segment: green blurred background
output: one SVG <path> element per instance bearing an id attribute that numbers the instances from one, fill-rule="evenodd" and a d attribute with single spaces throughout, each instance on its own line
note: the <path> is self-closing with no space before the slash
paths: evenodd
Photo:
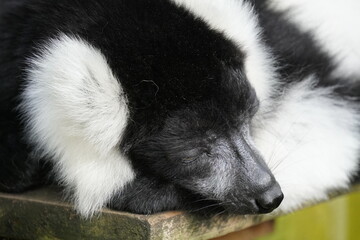
<path id="1" fill-rule="evenodd" d="M 309 208 L 297 212 L 277 219 L 274 233 L 266 237 L 259 238 L 258 240 L 360 240 L 360 192 L 356 192 L 345 196 L 340 197 L 328 202 Z"/>

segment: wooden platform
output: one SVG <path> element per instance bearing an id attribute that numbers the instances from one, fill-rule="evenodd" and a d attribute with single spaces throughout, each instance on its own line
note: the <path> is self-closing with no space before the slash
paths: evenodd
<path id="1" fill-rule="evenodd" d="M 81 239 L 122 240 L 129 239 L 133 240 L 142 239 L 157 240 L 164 239 L 175 240 L 179 239 L 194 240 L 208 239 L 224 235 L 233 232 L 238 231 L 275 217 L 276 216 L 232 216 L 224 215 L 218 216 L 208 219 L 201 218 L 180 212 L 169 212 L 152 215 L 138 215 L 120 212 L 104 209 L 99 216 L 88 220 L 80 218 L 74 211 L 71 205 L 62 201 L 59 190 L 48 188 L 34 191 L 19 195 L 11 194 L 4 194 L 0 193 L 0 236 L 15 239 L 39 239 L 43 240 L 58 239 Z"/>

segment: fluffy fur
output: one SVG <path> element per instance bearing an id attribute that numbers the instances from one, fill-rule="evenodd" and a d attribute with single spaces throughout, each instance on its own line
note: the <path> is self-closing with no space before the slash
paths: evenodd
<path id="1" fill-rule="evenodd" d="M 291 211 L 308 202 L 326 199 L 329 191 L 348 187 L 358 170 L 360 140 L 358 99 L 360 90 L 357 49 L 357 29 L 352 32 L 330 27 L 326 14 L 318 14 L 315 5 L 304 0 L 301 6 L 292 1 L 220 0 L 203 1 L 199 0 L 137 0 L 127 1 L 67 0 L 52 2 L 41 0 L 23 0 L 3 11 L 0 27 L 0 97 L 1 155 L 0 189 L 7 191 L 22 191 L 42 183 L 42 173 L 51 165 L 59 183 L 63 184 L 74 200 L 77 210 L 84 216 L 90 216 L 106 204 L 116 209 L 145 213 L 177 209 L 208 209 L 215 205 L 214 211 L 229 211 L 244 214 L 269 212 L 279 206 L 278 211 Z M 346 24 L 357 19 L 348 12 L 349 16 L 336 24 Z M 332 0 L 328 7 L 333 13 L 338 7 L 339 1 Z M 341 15 L 355 6 L 349 4 L 341 4 Z M 309 25 L 305 19 L 313 19 Z"/>
<path id="2" fill-rule="evenodd" d="M 182 6 L 201 18 L 212 28 L 223 33 L 228 38 L 234 41 L 238 47 L 246 53 L 246 61 L 244 62 L 245 72 L 248 79 L 252 86 L 255 90 L 260 101 L 264 101 L 270 96 L 275 84 L 274 80 L 275 76 L 274 65 L 272 58 L 266 46 L 261 40 L 261 31 L 256 14 L 253 9 L 252 5 L 245 1 L 230 0 L 226 1 L 214 0 L 207 1 L 207 5 L 200 0 L 172 0 L 181 6 Z"/>
<path id="3" fill-rule="evenodd" d="M 289 4 L 293 1 L 252 1 L 259 14 L 259 21 L 264 30 L 263 37 L 270 47 L 279 65 L 278 70 L 281 91 L 272 100 L 272 107 L 260 110 L 258 116 L 254 122 L 254 137 L 257 147 L 262 153 L 281 186 L 285 196 L 279 210 L 286 211 L 294 210 L 308 202 L 326 199 L 329 192 L 335 189 L 342 189 L 347 188 L 358 172 L 360 147 L 359 132 L 359 109 L 358 104 L 360 91 L 358 81 L 357 68 L 350 69 L 350 65 L 345 66 L 350 59 L 341 59 L 340 55 L 346 55 L 348 44 L 343 44 L 341 49 L 339 43 L 331 48 L 328 43 L 333 43 L 339 40 L 335 36 L 344 28 L 328 27 L 326 30 L 327 20 L 311 21 L 306 25 L 314 28 L 305 30 L 302 25 L 293 24 L 300 14 L 312 14 L 316 18 L 326 11 L 315 7 L 321 5 L 328 9 L 334 10 L 337 5 L 342 5 L 340 15 L 344 14 L 346 9 L 350 10 L 348 18 L 353 18 L 355 23 L 357 15 L 351 15 L 353 4 L 344 4 L 339 1 L 330 1 L 322 5 L 318 3 Z M 342 36 L 341 41 L 349 41 L 349 45 L 356 37 L 356 29 L 354 36 L 352 30 Z M 360 45 L 352 45 L 354 51 L 360 50 Z M 329 33 L 326 40 L 322 35 L 325 30 Z M 358 58 L 350 64 L 357 65 Z M 346 26 L 347 22 L 337 22 Z M 312 8 L 309 12 L 305 8 Z"/>
<path id="4" fill-rule="evenodd" d="M 317 1 L 305 0 L 272 0 L 268 2 L 269 8 L 277 12 L 283 13 L 287 21 L 296 25 L 303 33 L 311 33 L 314 39 L 322 50 L 327 52 L 336 65 L 332 72 L 335 76 L 342 78 L 349 78 L 353 80 L 358 80 L 360 75 L 360 71 L 359 67 L 360 63 L 360 48 L 359 44 L 360 38 L 360 32 L 359 28 L 355 27 L 360 21 L 360 16 L 357 14 L 360 8 L 360 2 L 355 0 L 348 0 L 344 1 L 332 0 L 328 1 L 324 0 Z"/>
<path id="5" fill-rule="evenodd" d="M 23 102 L 20 106 L 26 126 L 29 141 L 37 145 L 38 157 L 47 156 L 53 160 L 59 180 L 72 192 L 77 209 L 84 215 L 88 215 L 105 205 L 113 194 L 134 178 L 134 172 L 128 160 L 117 148 L 127 123 L 129 113 L 123 91 L 118 81 L 114 76 L 104 57 L 100 52 L 81 40 L 60 35 L 57 39 L 52 39 L 43 45 L 39 55 L 28 59 L 29 66 L 26 85 L 21 97 Z"/>
<path id="6" fill-rule="evenodd" d="M 355 106 L 334 96 L 331 88 L 315 88 L 316 80 L 315 76 L 309 76 L 287 90 L 285 95 L 279 101 L 277 107 L 264 118 L 255 123 L 254 137 L 258 148 L 262 153 L 266 161 L 280 185 L 285 196 L 279 210 L 287 212 L 299 208 L 302 204 L 326 199 L 330 190 L 341 189 L 346 189 L 349 185 L 358 168 L 358 155 L 360 143 L 358 138 L 359 116 Z M 267 131 L 263 130 L 266 126 Z"/>

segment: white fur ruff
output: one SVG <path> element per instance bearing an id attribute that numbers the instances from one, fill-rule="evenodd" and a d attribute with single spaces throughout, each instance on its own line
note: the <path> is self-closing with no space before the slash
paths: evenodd
<path id="1" fill-rule="evenodd" d="M 308 203 L 327 199 L 329 191 L 336 189 L 346 189 L 349 185 L 351 179 L 358 167 L 358 154 L 360 150 L 360 137 L 358 132 L 360 120 L 359 115 L 355 108 L 346 102 L 334 98 L 331 93 L 331 89 L 324 89 L 314 88 L 314 77 L 310 76 L 305 80 L 292 86 L 279 101 L 277 106 L 273 111 L 257 116 L 254 122 L 254 136 L 256 144 L 281 187 L 284 194 L 284 199 L 278 210 L 286 212 L 294 210 Z"/>
<path id="2" fill-rule="evenodd" d="M 55 163 L 60 180 L 71 190 L 77 210 L 84 216 L 90 216 L 106 204 L 114 192 L 119 190 L 128 182 L 134 178 L 134 172 L 128 160 L 120 152 L 118 146 L 120 140 L 128 119 L 128 110 L 125 96 L 119 83 L 113 74 L 104 57 L 99 51 L 82 40 L 66 36 L 62 36 L 49 42 L 41 50 L 41 54 L 29 60 L 31 68 L 28 72 L 27 83 L 23 96 L 21 108 L 28 124 L 28 138 L 38 146 L 38 153 L 49 156 Z"/>
<path id="3" fill-rule="evenodd" d="M 317 42 L 319 47 L 334 57 L 334 61 L 337 66 L 333 74 L 339 77 L 347 77 L 356 80 L 360 80 L 360 29 L 359 25 L 360 21 L 360 1 L 356 0 L 271 0 L 269 6 L 274 10 L 285 13 L 289 21 L 296 24 L 303 32 L 310 32 Z"/>

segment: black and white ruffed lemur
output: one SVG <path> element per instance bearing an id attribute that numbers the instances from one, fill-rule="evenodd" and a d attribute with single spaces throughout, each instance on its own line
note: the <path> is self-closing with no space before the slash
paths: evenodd
<path id="1" fill-rule="evenodd" d="M 63 0 L 59 1 L 39 0 L 0 0 L 0 191 L 21 192 L 45 183 L 51 177 L 69 193 L 80 215 L 89 217 L 104 206 L 139 213 L 150 213 L 177 209 L 192 210 L 216 205 L 215 210 L 243 214 L 267 213 L 274 210 L 291 211 L 308 202 L 326 199 L 330 190 L 347 188 L 356 178 L 359 169 L 360 125 L 359 103 L 360 86 L 360 5 L 358 0 L 206 0 Z"/>

